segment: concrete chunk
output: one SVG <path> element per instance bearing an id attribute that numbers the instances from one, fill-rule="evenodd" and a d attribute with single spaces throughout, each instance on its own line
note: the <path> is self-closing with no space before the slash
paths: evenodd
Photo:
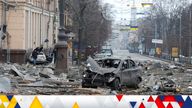
<path id="1" fill-rule="evenodd" d="M 40 76 L 43 77 L 48 78 L 52 78 L 54 73 L 54 71 L 52 69 L 48 68 L 42 68 L 44 69 L 40 72 L 39 73 Z"/>
<path id="2" fill-rule="evenodd" d="M 16 76 L 21 76 L 19 77 L 24 78 L 24 76 L 13 64 L 11 67 L 11 71 L 10 72 Z"/>
<path id="3" fill-rule="evenodd" d="M 10 93 L 11 91 L 11 86 L 10 79 L 9 79 L 5 77 L 0 77 L 0 92 L 6 93 Z"/>

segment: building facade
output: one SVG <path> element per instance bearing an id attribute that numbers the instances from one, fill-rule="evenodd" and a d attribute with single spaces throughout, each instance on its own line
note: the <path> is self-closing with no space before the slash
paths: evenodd
<path id="1" fill-rule="evenodd" d="M 3 24 L 7 25 L 7 35 L 5 39 L 1 41 L 1 48 L 6 49 L 6 48 L 13 49 L 25 49 L 23 50 L 33 49 L 38 46 L 43 45 L 44 45 L 45 48 L 52 47 L 56 41 L 57 37 L 58 29 L 58 0 L 5 0 L 0 2 L 0 25 L 4 25 Z"/>

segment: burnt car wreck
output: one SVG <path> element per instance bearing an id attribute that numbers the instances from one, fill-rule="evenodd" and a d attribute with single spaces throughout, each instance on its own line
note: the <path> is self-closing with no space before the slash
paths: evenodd
<path id="1" fill-rule="evenodd" d="M 131 86 L 137 88 L 139 83 L 142 81 L 141 74 L 141 68 L 136 65 L 134 61 L 129 58 L 124 59 L 120 58 L 116 58 L 110 57 L 110 58 L 92 59 L 90 56 L 87 61 L 87 65 L 85 70 L 83 74 L 82 87 L 90 87 L 107 86 L 112 88 L 110 89 L 119 90 L 120 90 L 122 86 Z"/>

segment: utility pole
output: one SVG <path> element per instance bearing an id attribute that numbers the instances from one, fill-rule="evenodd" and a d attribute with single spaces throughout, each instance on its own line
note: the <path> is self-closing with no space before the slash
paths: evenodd
<path id="1" fill-rule="evenodd" d="M 189 9 L 189 15 L 190 13 L 189 20 L 190 20 L 189 27 L 189 63 L 191 63 L 191 9 Z"/>
<path id="2" fill-rule="evenodd" d="M 60 0 L 58 1 L 59 7 L 59 23 L 60 21 L 59 25 L 60 24 L 58 36 L 58 41 L 55 46 L 56 52 L 56 59 L 55 57 L 56 61 L 56 74 L 65 73 L 69 72 L 68 71 L 68 48 L 67 43 L 68 37 L 65 32 L 64 23 L 64 10 L 65 10 L 64 6 L 65 0 Z"/>
<path id="3" fill-rule="evenodd" d="M 157 39 L 157 22 L 155 18 L 155 39 Z M 157 46 L 155 42 L 155 44 L 155 51 Z"/>
<path id="4" fill-rule="evenodd" d="M 181 21 L 182 16 L 180 14 L 180 28 L 179 26 L 180 30 L 179 41 L 179 55 L 183 55 L 181 54 L 182 52 L 181 47 L 182 49 L 182 43 L 181 45 L 182 41 L 181 43 L 182 36 L 181 31 L 182 33 L 181 28 L 181 26 L 182 22 L 181 24 L 182 19 Z"/>

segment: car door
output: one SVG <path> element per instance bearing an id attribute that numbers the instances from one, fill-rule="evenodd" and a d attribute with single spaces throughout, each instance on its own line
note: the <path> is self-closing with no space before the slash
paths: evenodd
<path id="1" fill-rule="evenodd" d="M 135 84 L 135 80 L 137 73 L 136 65 L 134 61 L 129 59 L 124 61 L 126 61 L 126 67 L 122 72 L 123 74 L 122 75 L 123 85 L 134 85 Z"/>
<path id="2" fill-rule="evenodd" d="M 121 71 L 122 75 L 121 73 L 121 81 L 123 85 L 127 85 L 127 82 L 129 82 L 129 80 L 131 77 L 131 73 L 129 71 L 129 64 L 128 60 L 124 60 L 122 64 Z"/>
<path id="3" fill-rule="evenodd" d="M 129 62 L 129 70 L 128 70 L 130 77 L 129 81 L 130 85 L 135 84 L 136 79 L 138 74 L 138 68 L 137 70 L 136 65 L 134 61 L 132 60 L 128 60 Z"/>

